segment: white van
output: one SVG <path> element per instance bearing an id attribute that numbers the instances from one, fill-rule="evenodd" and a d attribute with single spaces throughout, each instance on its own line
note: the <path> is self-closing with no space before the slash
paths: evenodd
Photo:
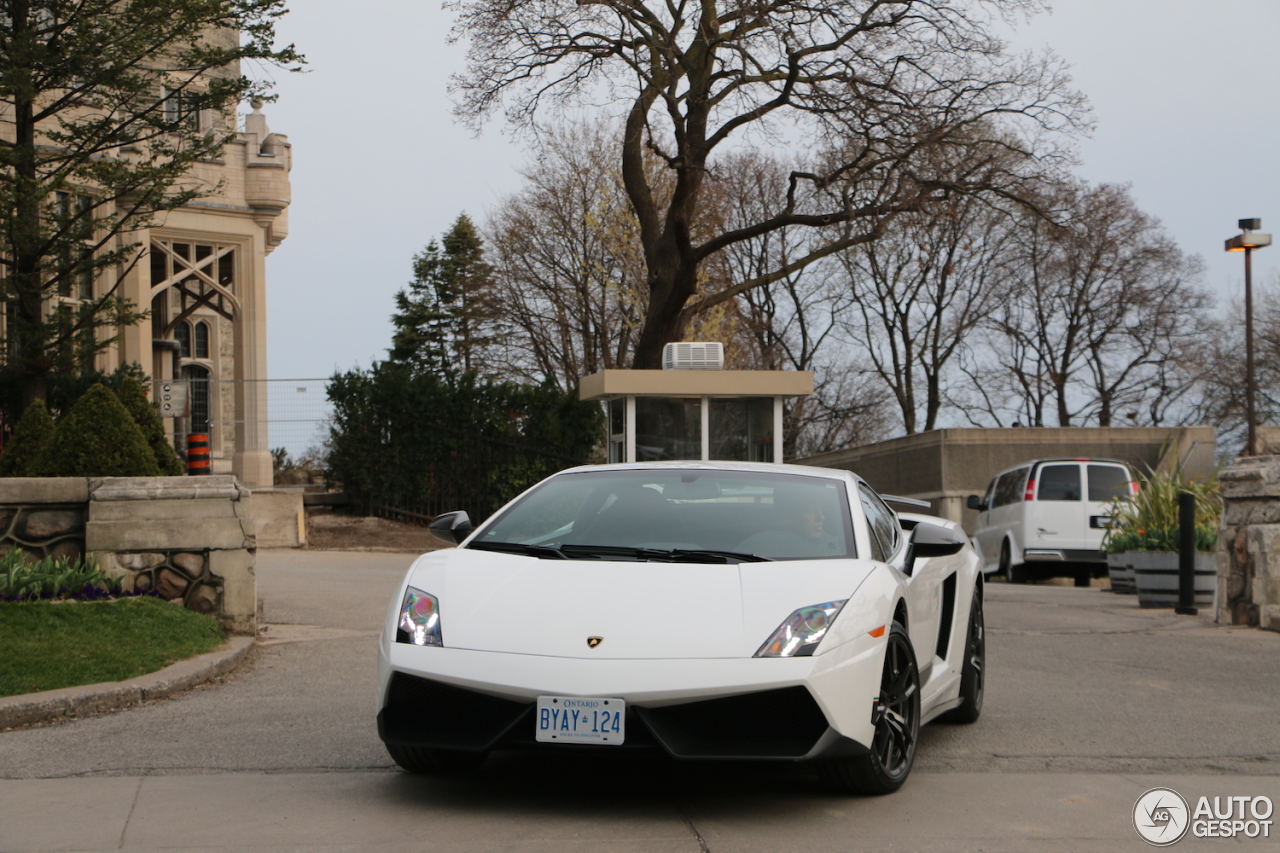
<path id="1" fill-rule="evenodd" d="M 970 494 L 967 506 L 980 512 L 972 541 L 982 557 L 985 572 L 1002 572 L 1011 583 L 1024 583 L 1031 577 L 1073 576 L 1077 586 L 1088 586 L 1091 577 L 1106 574 L 1106 555 L 1100 550 L 1109 518 L 1107 501 L 1115 497 L 1126 497 L 1137 493 L 1137 481 L 1125 462 L 1105 459 L 1043 459 L 1026 462 L 996 474 L 982 498 Z"/>

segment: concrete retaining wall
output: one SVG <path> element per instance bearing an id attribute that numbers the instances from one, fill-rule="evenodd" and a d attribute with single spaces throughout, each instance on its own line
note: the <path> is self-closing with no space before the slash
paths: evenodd
<path id="1" fill-rule="evenodd" d="M 255 523 L 250 510 L 250 493 L 231 476 L 116 478 L 0 478 L 0 521 L 5 523 L 0 549 L 18 547 L 40 556 L 92 557 L 109 574 L 120 579 L 125 590 L 153 590 L 168 600 L 179 600 L 190 609 L 215 615 L 230 633 L 256 634 Z"/>
<path id="2" fill-rule="evenodd" d="M 1128 462 L 1139 471 L 1184 462 L 1189 475 L 1210 475 L 1215 468 L 1216 431 L 1211 427 L 1160 428 L 1132 427 L 1095 428 L 1073 427 L 1066 428 L 940 429 L 798 460 L 799 464 L 853 470 L 880 492 L 931 501 L 933 513 L 960 523 L 972 532 L 977 513 L 964 507 L 968 494 L 983 494 L 993 475 L 1002 470 L 1036 458 L 1111 458 Z"/>
<path id="3" fill-rule="evenodd" d="M 273 488 L 269 489 L 253 489 L 252 497 L 258 546 L 264 548 L 296 548 L 307 545 L 304 505 L 304 493 L 298 489 Z"/>

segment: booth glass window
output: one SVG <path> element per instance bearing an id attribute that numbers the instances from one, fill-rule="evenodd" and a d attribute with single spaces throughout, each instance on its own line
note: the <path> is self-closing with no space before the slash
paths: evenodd
<path id="1" fill-rule="evenodd" d="M 681 460 L 701 460 L 701 398 L 636 397 L 636 461 Z"/>
<path id="2" fill-rule="evenodd" d="M 732 461 L 774 462 L 774 399 L 770 397 L 750 398 L 709 398 L 709 459 Z"/>

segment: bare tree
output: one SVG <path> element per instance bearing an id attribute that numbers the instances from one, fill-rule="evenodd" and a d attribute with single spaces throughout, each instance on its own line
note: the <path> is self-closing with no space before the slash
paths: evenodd
<path id="1" fill-rule="evenodd" d="M 731 303 L 736 309 L 735 335 L 729 342 L 741 366 L 754 369 L 814 371 L 814 394 L 787 401 L 784 410 L 784 458 L 793 459 L 866 443 L 888 435 L 888 420 L 884 414 L 885 396 L 855 355 L 837 338 L 838 322 L 850 299 L 847 290 L 840 287 L 830 263 L 819 263 L 795 271 L 765 286 L 748 290 Z M 715 187 L 722 218 L 730 228 L 744 227 L 756 220 L 787 189 L 788 177 L 785 165 L 765 154 L 743 153 L 730 156 Z M 708 265 L 722 280 L 743 281 L 789 265 L 791 259 L 807 254 L 809 234 L 793 229 L 780 229 L 730 246 Z"/>
<path id="2" fill-rule="evenodd" d="M 497 302 L 512 333 L 491 353 L 510 373 L 536 381 L 549 378 L 563 388 L 575 387 L 582 377 L 602 370 L 629 366 L 647 305 L 643 259 L 637 223 L 612 154 L 619 143 L 619 130 L 605 121 L 568 123 L 540 136 L 530 166 L 524 171 L 525 187 L 502 201 L 485 222 Z M 692 331 L 715 341 L 734 334 L 726 309 L 699 317 Z M 664 189 L 656 157 L 649 157 L 654 185 Z"/>
<path id="3" fill-rule="evenodd" d="M 663 343 L 675 338 L 690 317 L 783 278 L 839 251 L 876 239 L 893 215 L 958 195 L 985 192 L 1015 194 L 1018 177 L 1004 171 L 1001 150 L 1041 159 L 1061 157 L 1052 132 L 1081 126 L 1083 104 L 1053 57 L 1012 59 L 989 30 L 990 15 L 1036 11 L 1040 0 L 844 0 L 816 5 L 800 0 L 775 0 L 754 4 L 627 0 L 459 0 L 455 37 L 470 39 L 468 71 L 456 80 L 459 114 L 476 126 L 505 105 L 510 121 L 530 129 L 544 113 L 612 103 L 626 116 L 618 160 L 627 197 L 636 218 L 645 267 L 646 310 L 635 348 L 634 367 L 657 367 Z M 793 158 L 786 190 L 756 222 L 699 236 L 703 200 L 725 151 L 764 139 L 807 153 Z M 700 293 L 700 269 L 720 251 L 767 233 L 794 228 L 811 229 L 821 237 L 786 265 Z M 646 155 L 658 155 L 672 187 L 669 194 L 657 191 Z"/>
<path id="4" fill-rule="evenodd" d="M 897 218 L 880 240 L 839 255 L 852 305 L 845 329 L 865 347 L 874 369 L 897 404 L 905 433 L 934 429 L 948 396 L 947 377 L 974 331 L 1003 300 L 1006 279 L 1001 268 L 1015 231 L 1012 214 L 967 195 Z"/>
<path id="5" fill-rule="evenodd" d="M 1210 332 L 1205 335 L 1198 362 L 1200 366 L 1193 413 L 1197 422 L 1212 424 L 1218 431 L 1219 449 L 1229 448 L 1228 453 L 1243 447 L 1246 433 L 1244 310 L 1242 302 L 1236 301 L 1230 304 L 1225 317 L 1215 323 Z M 1280 274 L 1266 287 L 1255 292 L 1255 378 L 1258 391 L 1254 409 L 1259 423 L 1280 423 Z"/>
<path id="6" fill-rule="evenodd" d="M 985 345 L 966 365 L 979 401 L 972 407 L 1001 423 L 1007 417 L 1032 426 L 1045 426 L 1051 417 L 1059 427 L 1089 422 L 1108 427 L 1121 415 L 1133 423 L 1160 423 L 1175 419 L 1174 406 L 1185 399 L 1196 377 L 1194 352 L 1205 331 L 1211 299 L 1197 284 L 1203 267 L 1199 258 L 1185 256 L 1156 220 L 1138 209 L 1125 187 L 1106 185 L 1093 187 L 1078 182 L 1057 187 L 1051 204 L 1068 212 L 1064 224 L 1024 215 L 1006 262 L 1008 295 L 988 317 Z"/>

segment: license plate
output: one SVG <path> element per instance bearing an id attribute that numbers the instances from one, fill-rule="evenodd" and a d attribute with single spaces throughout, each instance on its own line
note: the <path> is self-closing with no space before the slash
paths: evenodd
<path id="1" fill-rule="evenodd" d="M 622 744 L 625 736 L 625 702 L 619 699 L 552 696 L 538 696 L 535 723 L 536 741 L 543 742 L 614 745 Z"/>

